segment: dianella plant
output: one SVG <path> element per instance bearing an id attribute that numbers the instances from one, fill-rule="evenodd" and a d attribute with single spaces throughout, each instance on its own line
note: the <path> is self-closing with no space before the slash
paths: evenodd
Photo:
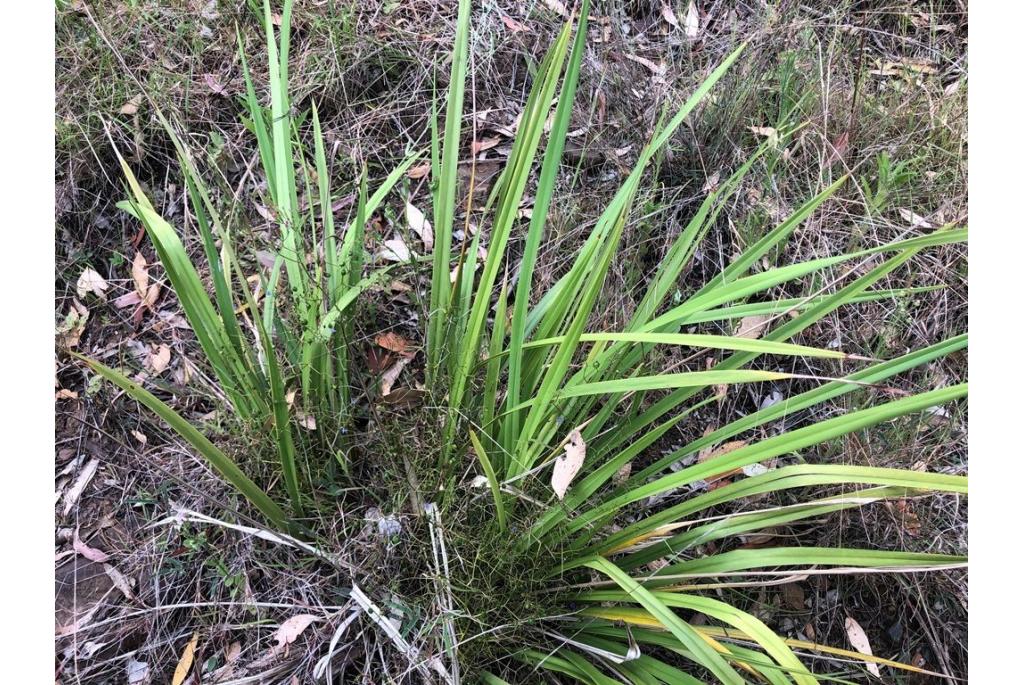
<path id="1" fill-rule="evenodd" d="M 949 226 L 900 241 L 768 268 L 764 256 L 780 252 L 795 231 L 842 187 L 845 177 L 823 189 L 749 244 L 699 287 L 682 286 L 703 242 L 766 148 L 755 150 L 705 198 L 647 278 L 638 305 L 620 331 L 594 330 L 596 308 L 653 162 L 744 52 L 743 44 L 725 58 L 687 98 L 667 110 L 609 203 L 590 226 L 571 261 L 551 286 L 541 290 L 536 275 L 587 49 L 589 0 L 568 19 L 538 66 L 507 160 L 480 214 L 480 230 L 455 240 L 465 210 L 457 191 L 471 34 L 471 2 L 459 0 L 447 97 L 431 109 L 430 168 L 434 244 L 427 280 L 424 377 L 441 437 L 435 458 L 441 512 L 456 508 L 466 491 L 453 486 L 470 465 L 486 478 L 494 517 L 477 534 L 507 541 L 505 562 L 538 568 L 555 624 L 538 615 L 526 642 L 506 645 L 511 661 L 586 683 L 819 683 L 822 679 L 797 649 L 915 671 L 913 666 L 784 637 L 715 592 L 748 581 L 840 569 L 915 571 L 963 566 L 963 557 L 877 549 L 823 548 L 793 542 L 754 550 L 728 543 L 746 535 L 880 502 L 934 493 L 967 494 L 966 477 L 866 466 L 813 463 L 812 448 L 891 420 L 966 398 L 966 384 L 887 396 L 887 400 L 755 439 L 763 429 L 966 348 L 966 334 L 884 361 L 796 343 L 801 333 L 845 305 L 894 297 L 898 292 L 874 287 L 924 250 L 967 240 L 966 229 Z M 258 299 L 247 285 L 232 237 L 185 146 L 175 138 L 206 263 L 193 265 L 177 229 L 157 213 L 124 163 L 131 195 L 122 205 L 143 223 L 225 398 L 248 425 L 273 427 L 284 492 L 267 492 L 186 420 L 138 384 L 92 360 L 90 366 L 167 421 L 278 530 L 301 535 L 312 482 L 296 460 L 294 389 L 305 412 L 327 425 L 344 426 L 351 412 L 353 316 L 364 292 L 389 274 L 369 263 L 363 250 L 367 222 L 421 154 L 411 153 L 370 193 L 364 168 L 351 183 L 357 189 L 353 219 L 336 226 L 331 176 L 316 107 L 310 111 L 312 150 L 304 146 L 287 85 L 292 2 L 285 1 L 277 28 L 265 3 L 271 106 L 264 107 L 246 65 L 245 122 L 256 141 L 279 243 Z M 651 449 L 735 384 L 810 379 L 812 388 L 725 424 L 665 455 Z M 667 347 L 719 351 L 720 361 L 700 370 L 657 368 L 653 351 Z M 841 378 L 763 370 L 765 357 L 843 361 Z M 752 318 L 765 322 L 757 334 L 716 335 L 688 332 L 703 324 Z M 773 295 L 781 285 L 793 290 L 823 274 L 844 273 L 835 289 L 786 300 Z M 483 664 L 463 664 L 490 684 L 514 675 Z M 778 468 L 763 466 L 789 454 L 808 457 Z M 527 192 L 534 198 L 528 219 L 520 210 Z M 455 640 L 442 648 L 457 660 Z M 212 292 L 205 287 L 199 268 L 209 274 Z"/>

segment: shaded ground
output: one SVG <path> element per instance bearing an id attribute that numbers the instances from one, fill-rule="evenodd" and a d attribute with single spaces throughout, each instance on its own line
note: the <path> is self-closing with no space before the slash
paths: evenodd
<path id="1" fill-rule="evenodd" d="M 242 84 L 235 25 L 263 93 L 262 29 L 248 2 L 72 2 L 57 12 L 56 215 L 57 434 L 55 440 L 57 595 L 57 677 L 60 682 L 122 682 L 149 670 L 152 682 L 165 682 L 193 633 L 200 632 L 195 659 L 206 683 L 259 674 L 275 682 L 314 667 L 343 616 L 345 565 L 354 564 L 382 581 L 401 570 L 401 554 L 378 531 L 374 510 L 397 514 L 410 536 L 422 533 L 381 483 L 356 496 L 341 491 L 328 545 L 340 558 L 334 567 L 218 526 L 160 523 L 182 507 L 216 517 L 244 506 L 152 418 L 84 373 L 63 351 L 70 349 L 136 369 L 218 440 L 229 441 L 231 424 L 197 366 L 192 339 L 139 225 L 113 206 L 124 194 L 111 141 L 125 154 L 166 216 L 186 223 L 182 183 L 145 93 L 185 130 L 256 254 L 273 236 L 251 184 L 256 145 L 239 120 Z M 803 123 L 750 178 L 709 239 L 689 278 L 695 283 L 817 190 L 849 172 L 845 189 L 802 227 L 778 262 L 845 251 L 950 222 L 966 224 L 967 8 L 956 2 L 827 3 L 697 2 L 697 35 L 687 36 L 687 3 L 611 2 L 597 5 L 566 158 L 574 173 L 563 174 L 538 279 L 554 280 L 579 243 L 583 225 L 615 190 L 665 106 L 676 102 L 742 39 L 751 47 L 660 163 L 630 225 L 594 328 L 610 329 L 628 317 L 637 287 L 708 191 L 785 119 Z M 317 102 L 341 182 L 364 161 L 378 179 L 404 151 L 424 146 L 432 91 L 443 92 L 453 31 L 453 2 L 297 3 L 292 72 L 300 111 Z M 843 621 L 851 615 L 865 628 L 877 653 L 966 678 L 966 575 L 958 573 L 923 577 L 825 576 L 794 589 L 765 588 L 744 599 L 780 632 L 847 647 Z M 560 20 L 547 3 L 487 2 L 474 15 L 472 98 L 477 156 L 479 195 L 508 153 L 506 131 L 523 107 L 531 71 Z M 943 284 L 941 290 L 847 309 L 805 333 L 799 342 L 887 358 L 966 330 L 966 258 L 961 247 L 932 251 L 880 287 Z M 949 496 L 833 517 L 808 531 L 817 544 L 867 544 L 940 552 L 966 551 L 966 502 Z M 966 412 L 907 419 L 853 437 L 817 455 L 835 460 L 966 473 Z M 374 295 L 361 322 L 366 385 L 385 367 L 371 341 L 383 329 L 417 340 L 422 316 L 413 297 L 392 290 Z M 405 473 L 402 455 L 421 450 L 404 408 L 384 406 L 365 429 L 365 448 Z M 769 394 L 799 389 L 753 387 L 732 393 L 663 445 L 664 450 L 759 405 Z M 951 384 L 967 377 L 965 354 L 901 379 L 908 389 Z M 273 634 L 284 619 L 302 611 L 323 617 L 285 651 L 272 652 Z M 377 643 L 368 629 L 352 633 L 343 646 L 354 663 L 370 661 Z M 142 274 L 158 288 L 152 308 L 124 304 Z M 109 285 L 103 295 L 75 292 L 85 269 L 93 269 Z M 411 178 L 398 195 L 427 207 L 429 189 Z M 373 240 L 384 240 L 400 207 L 386 209 Z M 902 167 L 885 174 L 881 154 Z M 856 395 L 830 410 L 839 412 L 857 403 Z"/>

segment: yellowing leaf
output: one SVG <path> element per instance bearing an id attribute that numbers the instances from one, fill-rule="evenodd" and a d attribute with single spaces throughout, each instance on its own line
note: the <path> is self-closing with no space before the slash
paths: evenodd
<path id="1" fill-rule="evenodd" d="M 873 656 L 872 648 L 866 634 L 860 625 L 852 617 L 847 617 L 845 621 L 845 628 L 849 641 L 856 651 L 869 656 Z M 875 677 L 880 677 L 880 671 L 878 665 L 866 660 L 866 667 Z"/>
<path id="2" fill-rule="evenodd" d="M 586 446 L 579 429 L 575 429 L 568 435 L 568 441 L 564 448 L 565 452 L 556 459 L 551 478 L 551 486 L 559 500 L 562 500 L 570 484 L 582 466 L 586 455 Z"/>
<path id="3" fill-rule="evenodd" d="M 183 651 L 172 677 L 171 685 L 182 685 L 193 663 L 195 650 L 197 645 L 199 636 L 197 631 Z"/>

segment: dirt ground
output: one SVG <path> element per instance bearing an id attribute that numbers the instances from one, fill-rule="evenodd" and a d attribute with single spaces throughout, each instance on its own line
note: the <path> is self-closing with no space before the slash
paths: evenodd
<path id="1" fill-rule="evenodd" d="M 115 206 L 126 194 L 112 145 L 121 150 L 167 218 L 186 222 L 183 182 L 152 103 L 170 116 L 251 235 L 254 260 L 274 239 L 265 210 L 255 196 L 235 192 L 256 164 L 256 143 L 241 121 L 239 40 L 263 94 L 267 71 L 258 16 L 248 0 L 74 0 L 57 4 L 56 30 L 55 517 L 55 676 L 58 683 L 166 683 L 186 650 L 195 649 L 188 683 L 310 682 L 349 600 L 341 590 L 353 565 L 384 576 L 395 571 L 394 548 L 378 534 L 388 494 L 375 491 L 325 522 L 332 564 L 218 525 L 185 521 L 184 510 L 222 520 L 227 510 L 245 522 L 245 504 L 155 418 L 87 372 L 69 351 L 132 368 L 220 444 L 259 452 L 260 444 L 239 444 L 161 268 L 139 224 Z M 614 1 L 596 3 L 566 159 L 580 171 L 560 185 L 538 278 L 550 282 L 581 241 L 579 226 L 610 198 L 667 105 L 677 102 L 743 39 L 751 45 L 735 68 L 679 135 L 636 206 L 644 211 L 628 227 L 596 324 L 610 330 L 627 319 L 643 276 L 709 191 L 767 136 L 779 138 L 777 153 L 750 178 L 718 223 L 689 278 L 696 283 L 742 245 L 835 179 L 849 173 L 849 183 L 799 230 L 779 262 L 875 244 L 945 224 L 967 225 L 967 2 Z M 456 4 L 447 0 L 297 1 L 291 67 L 299 112 L 316 102 L 332 152 L 350 172 L 363 161 L 377 180 L 407 151 L 428 145 L 431 93 L 444 91 Z M 967 575 L 957 573 L 817 576 L 798 592 L 765 588 L 745 599 L 779 632 L 849 648 L 844 619 L 856 618 L 878 654 L 966 679 Z M 524 105 L 533 70 L 559 25 L 558 2 L 491 0 L 474 8 L 468 111 L 477 154 L 476 191 L 482 199 L 508 153 L 507 131 Z M 925 292 L 846 308 L 806 332 L 800 342 L 887 358 L 967 331 L 966 247 L 933 249 L 879 287 L 942 286 Z M 917 551 L 966 553 L 967 501 L 949 495 L 862 509 L 818 523 L 809 533 L 815 544 L 880 544 Z M 886 424 L 820 450 L 820 459 L 967 474 L 966 404 L 944 413 Z M 393 294 L 377 295 L 359 322 L 368 374 L 383 366 L 368 341 L 388 329 L 420 341 L 422 316 L 414 305 Z M 781 388 L 751 386 L 701 414 L 690 432 L 749 411 Z M 952 384 L 968 377 L 966 352 L 900 378 L 908 390 Z M 399 196 L 429 206 L 429 187 L 410 178 L 382 216 L 377 242 L 400 211 Z M 278 647 L 273 637 L 283 621 L 299 612 L 318 617 L 293 644 Z M 360 664 L 377 647 L 368 629 L 338 647 Z M 403 409 L 387 407 L 371 430 L 403 430 Z M 884 672 L 888 683 L 939 682 Z M 882 155 L 900 168 L 882 182 Z M 780 133 L 783 120 L 803 125 L 792 136 Z M 853 400 L 843 399 L 822 414 L 850 409 Z M 131 294 L 153 293 L 150 307 Z M 394 451 L 414 449 L 397 438 Z M 682 433 L 661 448 L 686 442 Z"/>

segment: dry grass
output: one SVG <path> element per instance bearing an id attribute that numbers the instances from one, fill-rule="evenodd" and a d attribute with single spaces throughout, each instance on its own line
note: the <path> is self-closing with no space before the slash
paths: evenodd
<path id="1" fill-rule="evenodd" d="M 723 179 L 759 138 L 749 127 L 773 127 L 788 98 L 801 101 L 794 118 L 805 125 L 773 164 L 752 175 L 707 241 L 689 278 L 699 283 L 764 226 L 844 173 L 852 182 L 799 231 L 778 262 L 891 240 L 918 222 L 966 222 L 966 7 L 957 2 L 825 3 L 730 3 L 700 2 L 702 34 L 693 42 L 666 23 L 659 2 L 599 2 L 566 157 L 576 171 L 562 176 L 537 279 L 549 283 L 563 270 L 594 212 L 614 191 L 665 105 L 675 101 L 742 38 L 752 42 L 742 62 L 664 158 L 624 238 L 625 254 L 613 270 L 596 325 L 606 329 L 627 319 L 646 274 L 720 173 Z M 201 634 L 197 656 L 206 682 L 306 682 L 351 611 L 352 567 L 381 609 L 398 617 L 409 643 L 437 646 L 441 598 L 426 521 L 417 514 L 416 483 L 429 481 L 432 433 L 428 411 L 371 405 L 372 419 L 358 430 L 353 480 L 367 487 L 341 491 L 321 508 L 321 548 L 331 561 L 214 524 L 152 524 L 185 509 L 221 518 L 242 504 L 191 454 L 123 397 L 90 385 L 80 368 L 61 356 L 56 379 L 79 398 L 59 400 L 56 442 L 58 590 L 58 623 L 95 607 L 78 632 L 57 641 L 57 679 L 63 683 L 122 682 L 132 661 L 148 663 L 155 682 L 165 682 L 194 630 Z M 144 101 L 133 114 L 121 111 L 144 88 L 188 130 L 190 146 L 206 154 L 219 193 L 238 199 L 232 214 L 255 253 L 270 238 L 264 218 L 245 192 L 256 146 L 238 120 L 241 75 L 233 26 L 238 22 L 254 73 L 262 75 L 260 26 L 246 3 L 141 0 L 57 11 L 57 262 L 55 308 L 59 324 L 74 306 L 76 278 L 88 265 L 110 282 L 109 300 L 132 289 L 130 266 L 137 249 L 154 261 L 137 227 L 112 205 L 124 195 L 104 129 L 127 151 L 158 204 L 181 211 L 182 186 L 164 138 Z M 379 176 L 403 150 L 425 145 L 431 92 L 443 90 L 454 17 L 449 2 L 416 0 L 398 3 L 298 3 L 293 70 L 300 111 L 316 100 L 337 160 L 347 170 L 364 161 Z M 844 645 L 844 616 L 860 620 L 880 653 L 966 677 L 966 574 L 879 580 L 869 576 L 822 577 L 810 586 L 801 611 L 771 588 L 742 599 L 781 632 Z M 886 358 L 966 330 L 966 258 L 961 247 L 947 247 L 892 275 L 885 287 L 944 283 L 945 289 L 904 299 L 851 307 L 804 333 L 801 342 Z M 496 0 L 474 14 L 470 102 L 476 139 L 498 138 L 522 108 L 531 72 L 558 21 L 543 5 Z M 156 314 L 133 320 L 132 311 L 93 299 L 76 348 L 135 367 L 147 346 L 169 345 L 171 364 L 157 379 L 185 415 L 203 419 L 220 440 L 230 441 L 231 417 L 215 414 L 218 399 L 185 360 L 197 358 L 189 332 L 175 328 L 173 296 L 164 292 Z M 500 626 L 501 639 L 515 639 L 517 606 L 490 605 L 536 579 L 514 578 L 499 588 L 481 564 L 494 553 L 473 545 L 472 525 L 486 514 L 482 500 L 469 498 L 457 521 L 442 522 L 454 566 L 451 614 L 477 638 L 460 649 L 468 664 L 495 657 L 484 631 Z M 819 543 L 898 541 L 912 550 L 966 551 L 966 504 L 956 498 L 934 497 L 898 509 L 880 506 L 803 529 Z M 829 459 L 965 473 L 965 416 L 899 422 L 833 446 Z M 335 652 L 334 671 L 345 682 L 403 682 L 426 676 L 371 621 L 348 624 Z M 375 297 L 360 321 L 361 349 L 382 329 L 419 338 L 415 301 Z M 758 405 L 773 387 L 739 390 L 666 438 L 665 449 Z M 880 152 L 910 163 L 911 178 L 892 191 L 884 207 L 868 210 Z M 910 389 L 966 379 L 966 357 L 947 360 L 901 380 Z M 303 612 L 320 617 L 284 652 L 271 654 L 274 632 L 286 618 Z M 126 594 L 99 563 L 85 561 L 71 549 L 76 530 L 82 541 L 111 555 L 108 564 L 133 583 Z M 68 492 L 93 458 L 100 467 L 65 516 Z M 477 161 L 480 177 L 504 159 L 502 142 Z M 380 535 L 380 515 L 398 518 L 401 534 Z M 427 205 L 427 186 L 411 181 L 409 195 Z M 258 464 L 262 445 L 244 445 Z"/>

